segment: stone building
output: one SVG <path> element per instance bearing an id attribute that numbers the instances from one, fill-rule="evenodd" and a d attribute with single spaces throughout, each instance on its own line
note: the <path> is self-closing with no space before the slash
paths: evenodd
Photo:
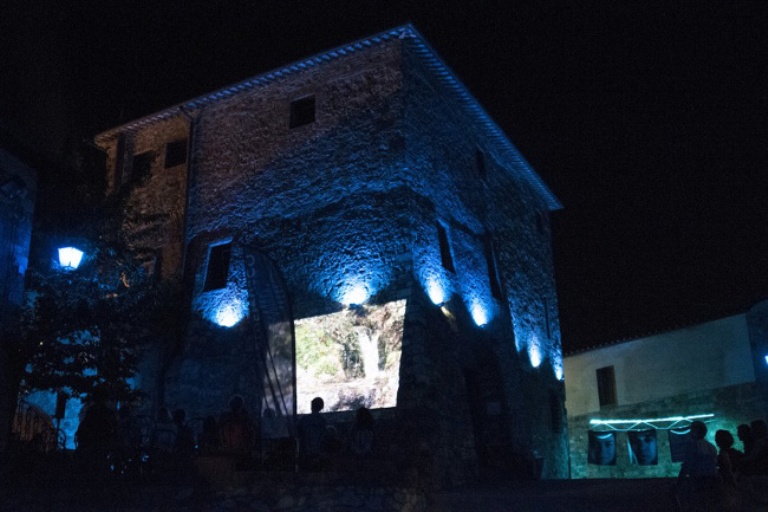
<path id="1" fill-rule="evenodd" d="M 192 417 L 221 412 L 234 392 L 244 396 L 249 409 L 258 413 L 268 406 L 283 416 L 307 411 L 312 396 L 323 397 L 330 421 L 347 422 L 360 404 L 373 408 L 378 425 L 388 425 L 390 447 L 400 455 L 429 460 L 438 483 L 458 482 L 485 466 L 536 472 L 536 461 L 546 478 L 567 476 L 567 446 L 559 330 L 548 213 L 561 205 L 517 150 L 412 26 L 403 26 L 283 67 L 102 133 L 94 141 L 107 153 L 110 194 L 124 197 L 121 236 L 159 278 L 182 281 L 191 307 L 182 344 L 148 357 L 141 383 L 153 403 L 186 408 Z M 287 314 L 271 322 L 268 309 L 277 303 Z M 289 352 L 292 337 L 296 344 L 295 367 Z"/>
<path id="2" fill-rule="evenodd" d="M 24 295 L 24 279 L 28 264 L 37 185 L 37 176 L 34 170 L 7 151 L 0 149 L 0 330 L 16 323 Z M 0 425 L 8 425 L 8 416 L 14 409 L 13 397 L 7 377 L 10 373 L 5 351 L 0 346 Z M 7 432 L 5 428 L 0 428 L 0 453 L 5 448 Z"/>
<path id="3" fill-rule="evenodd" d="M 573 478 L 641 478 L 678 476 L 681 461 L 676 455 L 676 442 L 684 439 L 692 420 L 699 419 L 708 425 L 707 439 L 713 443 L 716 430 L 725 428 L 735 436 L 737 425 L 757 419 L 767 419 L 768 399 L 768 302 L 761 302 L 742 313 L 669 331 L 567 355 L 565 359 L 566 389 L 571 458 L 571 474 Z M 595 452 L 597 445 L 613 447 L 612 454 L 601 461 Z M 649 448 L 651 457 L 644 460 L 642 452 Z"/>

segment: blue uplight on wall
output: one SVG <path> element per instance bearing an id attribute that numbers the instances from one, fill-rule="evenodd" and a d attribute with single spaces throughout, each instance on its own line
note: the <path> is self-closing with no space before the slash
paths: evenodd
<path id="1" fill-rule="evenodd" d="M 528 353 L 529 359 L 533 368 L 538 368 L 541 364 L 543 360 L 542 350 L 540 344 L 538 337 L 534 333 L 531 337 L 528 344 Z"/>
<path id="2" fill-rule="evenodd" d="M 446 295 L 446 290 L 444 284 L 436 277 L 431 277 L 427 279 L 426 286 L 426 290 L 427 294 L 432 302 L 436 305 L 442 305 L 447 299 Z"/>
<path id="3" fill-rule="evenodd" d="M 242 302 L 237 299 L 233 299 L 229 302 L 225 302 L 219 305 L 219 307 L 215 314 L 215 323 L 223 327 L 232 327 L 241 321 L 245 315 L 245 308 Z"/>
<path id="4" fill-rule="evenodd" d="M 81 262 L 84 252 L 74 247 L 64 247 L 58 249 L 59 264 L 60 264 L 62 268 L 69 270 L 74 270 L 78 268 Z"/>
<path id="5" fill-rule="evenodd" d="M 488 312 L 484 305 L 478 300 L 475 300 L 472 305 L 470 312 L 473 319 L 476 324 L 481 327 L 486 325 L 489 321 Z"/>
<path id="6" fill-rule="evenodd" d="M 369 297 L 369 292 L 366 285 L 359 283 L 346 286 L 341 295 L 341 303 L 348 306 L 351 305 L 359 305 L 364 303 Z"/>

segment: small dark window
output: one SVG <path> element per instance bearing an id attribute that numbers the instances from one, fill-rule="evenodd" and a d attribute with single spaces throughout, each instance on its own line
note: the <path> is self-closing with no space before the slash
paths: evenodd
<path id="1" fill-rule="evenodd" d="M 290 128 L 294 128 L 315 122 L 315 96 L 310 96 L 296 100 L 291 103 L 290 118 Z"/>
<path id="2" fill-rule="evenodd" d="M 455 272 L 455 269 L 450 247 L 447 230 L 442 224 L 437 223 L 439 243 L 442 265 L 445 269 L 451 272 Z"/>
<path id="3" fill-rule="evenodd" d="M 227 284 L 227 280 L 228 276 L 231 250 L 231 242 L 210 247 L 204 288 L 203 291 L 207 291 L 225 288 Z"/>
<path id="4" fill-rule="evenodd" d="M 141 182 L 149 176 L 151 171 L 152 157 L 151 152 L 145 152 L 133 156 L 131 171 L 131 181 L 136 183 Z"/>
<path id="5" fill-rule="evenodd" d="M 165 163 L 165 169 L 186 163 L 187 159 L 187 139 L 180 139 L 166 144 Z"/>
<path id="6" fill-rule="evenodd" d="M 480 176 L 484 181 L 487 177 L 487 170 L 486 166 L 485 155 L 483 151 L 477 148 L 476 153 L 476 167 Z"/>
<path id="7" fill-rule="evenodd" d="M 501 301 L 503 297 L 501 284 L 497 266 L 496 256 L 493 241 L 490 235 L 486 234 L 484 238 L 484 246 L 487 265 L 492 296 Z"/>
<path id="8" fill-rule="evenodd" d="M 596 370 L 599 403 L 602 408 L 602 406 L 617 405 L 616 389 L 614 366 L 608 366 Z"/>

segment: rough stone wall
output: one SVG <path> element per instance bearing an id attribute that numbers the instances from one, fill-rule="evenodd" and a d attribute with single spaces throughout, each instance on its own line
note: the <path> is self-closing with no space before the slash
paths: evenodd
<path id="1" fill-rule="evenodd" d="M 563 433 L 548 434 L 551 407 L 536 408 L 559 389 L 553 368 L 559 360 L 559 340 L 549 244 L 544 202 L 525 183 L 509 175 L 470 120 L 458 117 L 443 90 L 424 85 L 429 80 L 400 40 L 389 40 L 326 62 L 279 76 L 266 83 L 202 106 L 195 113 L 185 237 L 193 314 L 184 350 L 167 372 L 165 400 L 168 405 L 185 407 L 192 417 L 219 412 L 234 391 L 254 397 L 248 407 L 257 409 L 248 318 L 228 330 L 213 323 L 221 308 L 239 308 L 238 314 L 247 314 L 242 246 L 258 247 L 276 262 L 286 280 L 297 319 L 338 311 L 350 289 L 360 285 L 373 304 L 407 298 L 397 415 L 404 436 L 394 440 L 423 465 L 437 486 L 460 483 L 477 470 L 473 425 L 480 413 L 506 449 L 521 455 L 538 448 L 547 459 L 545 476 L 562 476 Z M 227 285 L 222 289 L 203 291 L 210 246 L 228 242 L 234 243 Z M 493 236 L 504 297 L 492 300 L 483 234 L 488 230 Z M 495 367 L 494 378 L 481 383 L 482 392 L 494 394 L 478 413 L 464 376 L 468 370 L 482 375 L 490 361 Z M 296 128 L 289 128 L 291 101 L 309 96 L 315 96 L 316 121 Z M 449 227 L 456 274 L 441 268 L 437 222 Z M 530 344 L 534 332 L 545 362 L 534 370 L 520 354 Z M 162 125 L 172 130 L 183 122 L 166 120 L 132 139 L 138 141 L 162 140 Z M 480 179 L 474 166 L 476 146 L 487 152 L 488 180 Z M 435 281 L 446 289 L 445 302 L 427 298 Z M 137 188 L 132 196 L 138 208 L 154 199 Z M 544 304 L 549 304 L 549 325 L 545 325 Z M 164 190 L 161 184 L 147 188 Z"/>
<path id="2" fill-rule="evenodd" d="M 37 188 L 35 172 L 5 151 L 0 150 L 0 185 L 11 184 L 8 193 L 0 191 L 0 316 L 5 313 L 8 306 L 20 306 L 24 289 L 24 276 L 27 269 L 31 239 L 33 215 Z"/>
<path id="3" fill-rule="evenodd" d="M 591 465 L 587 463 L 589 419 L 630 419 L 663 418 L 704 414 L 714 414 L 713 418 L 704 420 L 708 428 L 707 440 L 714 444 L 715 430 L 726 429 L 735 437 L 737 425 L 757 419 L 767 419 L 768 401 L 767 389 L 763 385 L 752 383 L 682 394 L 654 401 L 622 406 L 604 407 L 599 412 L 568 418 L 570 442 L 571 466 L 571 478 L 642 478 L 677 477 L 681 463 L 672 463 L 667 431 L 657 430 L 658 456 L 658 466 L 641 466 L 630 463 L 626 433 L 616 433 L 616 466 Z M 735 448 L 743 449 L 737 439 Z"/>
<path id="4" fill-rule="evenodd" d="M 181 269 L 186 198 L 187 167 L 189 162 L 165 168 L 166 144 L 174 141 L 188 139 L 190 132 L 189 120 L 184 117 L 173 117 L 124 134 L 123 153 L 118 155 L 118 138 L 101 143 L 107 154 L 108 193 L 122 195 L 122 222 L 120 233 L 122 240 L 154 269 L 155 265 L 160 264 L 163 279 L 179 277 Z M 139 180 L 133 167 L 134 155 L 149 154 L 150 166 L 148 175 Z M 117 168 L 122 164 L 122 179 L 118 179 Z"/>
<path id="5" fill-rule="evenodd" d="M 502 365 L 498 381 L 505 391 L 500 408 L 493 404 L 483 416 L 496 415 L 496 419 L 484 418 L 506 424 L 506 439 L 515 453 L 528 454 L 536 450 L 544 459 L 544 477 L 564 477 L 567 473 L 567 443 L 563 402 L 561 349 L 547 206 L 541 197 L 515 173 L 515 163 L 497 153 L 477 122 L 456 109 L 452 93 L 439 85 L 414 55 L 406 53 L 406 147 L 409 187 L 435 205 L 435 216 L 448 228 L 456 273 L 439 271 L 439 280 L 474 317 L 475 307 L 485 310 L 489 323 L 483 329 L 492 341 L 486 349 Z M 486 253 L 486 235 L 492 239 L 503 297 L 492 297 Z M 427 262 L 435 256 L 417 252 L 414 257 L 417 274 L 434 272 Z M 427 230 L 416 235 L 434 239 L 430 244 L 416 244 L 417 251 L 423 247 L 437 248 L 435 227 L 425 223 L 419 226 Z M 486 172 L 479 170 L 477 150 L 482 152 Z M 464 359 L 466 368 L 471 370 L 472 357 Z"/>

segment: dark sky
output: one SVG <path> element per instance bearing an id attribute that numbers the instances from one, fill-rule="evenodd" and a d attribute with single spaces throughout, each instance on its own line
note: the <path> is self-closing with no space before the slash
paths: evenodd
<path id="1" fill-rule="evenodd" d="M 768 294 L 768 206 L 765 202 L 768 188 L 768 82 L 768 2 L 720 1 L 614 2 L 481 0 L 407 1 L 345 1 L 295 0 L 182 2 L 2 0 L 0 12 L 0 127 L 41 143 L 43 147 L 56 152 L 65 143 L 327 49 L 406 22 L 414 23 L 559 197 L 565 208 L 554 214 L 554 243 L 563 343 L 567 350 L 639 335 L 741 311 Z"/>

